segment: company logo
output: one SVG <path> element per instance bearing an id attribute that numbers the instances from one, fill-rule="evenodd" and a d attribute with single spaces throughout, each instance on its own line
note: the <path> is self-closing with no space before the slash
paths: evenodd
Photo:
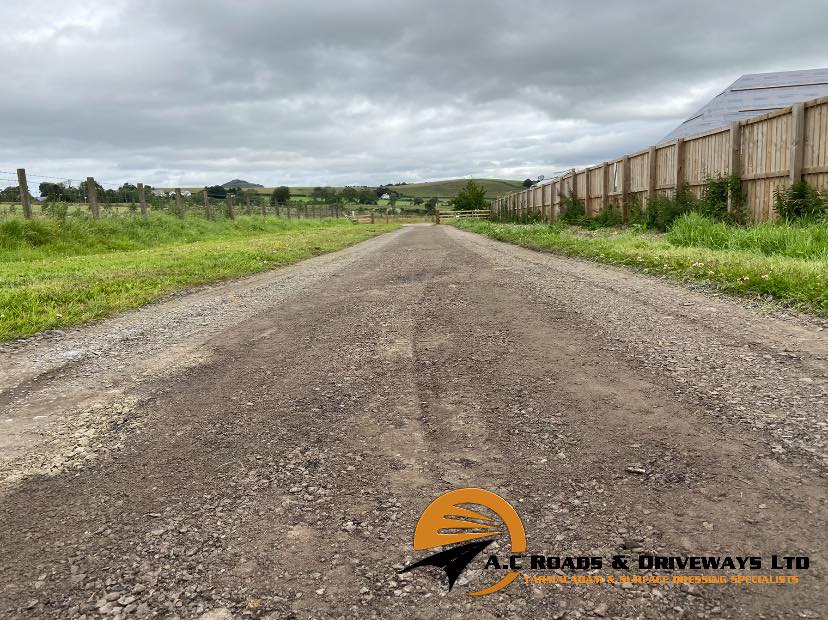
<path id="1" fill-rule="evenodd" d="M 524 526 L 518 514 L 510 504 L 497 494 L 478 488 L 461 488 L 442 494 L 432 502 L 421 515 L 415 528 L 413 546 L 416 551 L 441 550 L 402 569 L 401 573 L 425 566 L 437 566 L 447 574 L 449 591 L 462 572 L 476 556 L 495 540 L 509 540 L 512 555 L 526 551 L 526 538 Z M 496 573 L 502 576 L 492 585 L 467 594 L 473 596 L 481 596 L 491 594 L 506 587 L 519 576 L 518 572 L 510 570 L 506 574 Z"/>

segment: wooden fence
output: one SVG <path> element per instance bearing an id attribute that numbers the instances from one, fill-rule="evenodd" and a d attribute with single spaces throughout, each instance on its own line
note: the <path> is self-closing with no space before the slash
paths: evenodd
<path id="1" fill-rule="evenodd" d="M 552 221 L 560 214 L 562 198 L 571 195 L 583 201 L 587 215 L 593 216 L 613 204 L 625 210 L 634 202 L 645 208 L 649 198 L 659 193 L 674 195 L 677 189 L 685 188 L 698 197 L 708 179 L 737 175 L 741 178 L 749 218 L 758 222 L 776 217 L 773 207 L 774 190 L 804 179 L 821 191 L 828 190 L 828 96 L 737 122 L 725 127 L 688 138 L 681 138 L 579 171 L 574 169 L 550 183 L 511 194 L 495 200 L 491 208 L 497 215 L 505 211 L 516 218 L 531 214 Z"/>
<path id="2" fill-rule="evenodd" d="M 434 221 L 436 224 L 440 224 L 442 219 L 490 219 L 491 211 L 489 210 L 463 210 L 442 212 L 442 214 L 439 209 L 435 210 Z"/>

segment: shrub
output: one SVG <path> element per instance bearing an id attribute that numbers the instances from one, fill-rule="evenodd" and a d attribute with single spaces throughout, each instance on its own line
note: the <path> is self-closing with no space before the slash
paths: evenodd
<path id="1" fill-rule="evenodd" d="M 658 194 L 650 199 L 647 207 L 646 216 L 646 227 L 661 231 L 666 231 L 675 220 L 682 215 L 693 211 L 696 206 L 697 201 L 688 190 L 682 190 L 673 197 L 661 194 Z"/>
<path id="2" fill-rule="evenodd" d="M 576 225 L 582 224 L 586 220 L 585 207 L 584 202 L 580 199 L 571 194 L 563 197 L 561 202 L 562 212 L 560 219 L 563 222 Z"/>
<path id="3" fill-rule="evenodd" d="M 623 222 L 621 208 L 611 202 L 607 208 L 598 213 L 597 215 L 592 218 L 590 223 L 592 228 L 621 226 Z"/>
<path id="4" fill-rule="evenodd" d="M 747 220 L 746 203 L 746 197 L 742 189 L 741 180 L 738 176 L 723 177 L 719 176 L 707 180 L 697 205 L 693 210 L 697 212 L 717 220 L 740 224 L 744 224 Z M 730 202 L 730 210 L 727 209 Z"/>
<path id="5" fill-rule="evenodd" d="M 774 206 L 778 215 L 788 221 L 800 219 L 819 219 L 826 216 L 828 212 L 828 197 L 822 195 L 805 181 L 801 180 L 786 188 L 777 188 L 774 193 Z"/>

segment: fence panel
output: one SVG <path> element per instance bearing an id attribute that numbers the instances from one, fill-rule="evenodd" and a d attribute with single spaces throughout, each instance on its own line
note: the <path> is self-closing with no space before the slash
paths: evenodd
<path id="1" fill-rule="evenodd" d="M 726 177 L 730 175 L 730 150 L 731 136 L 729 127 L 713 133 L 709 133 L 693 138 L 688 138 L 685 142 L 685 163 L 684 167 L 685 185 L 696 197 L 700 196 L 704 185 L 707 180 L 719 177 Z"/>
<path id="2" fill-rule="evenodd" d="M 622 191 L 623 169 L 623 160 L 617 160 L 609 163 L 607 168 L 608 176 L 607 187 L 610 198 L 609 203 L 620 204 Z"/>
<path id="3" fill-rule="evenodd" d="M 657 191 L 671 196 L 674 195 L 675 185 L 674 186 L 676 163 L 676 147 L 674 143 L 656 148 L 656 180 L 655 187 Z"/>
<path id="4" fill-rule="evenodd" d="M 747 209 L 752 219 L 760 222 L 773 216 L 773 194 L 776 189 L 790 185 L 790 146 L 792 114 L 789 108 L 787 111 L 777 112 L 747 120 L 741 130 L 741 176 L 743 180 L 743 189 L 747 198 Z"/>
<path id="5" fill-rule="evenodd" d="M 803 177 L 814 187 L 822 191 L 828 191 L 828 98 L 823 98 L 805 105 L 805 144 L 804 148 Z"/>
<path id="6" fill-rule="evenodd" d="M 629 162 L 630 181 L 629 188 L 631 198 L 638 201 L 639 205 L 645 205 L 645 200 L 649 185 L 649 152 L 645 151 L 631 156 Z"/>

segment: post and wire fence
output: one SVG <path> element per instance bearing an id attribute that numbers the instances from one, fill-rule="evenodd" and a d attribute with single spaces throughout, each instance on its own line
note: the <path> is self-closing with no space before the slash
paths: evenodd
<path id="1" fill-rule="evenodd" d="M 0 218 L 17 217 L 28 219 L 43 217 L 63 219 L 69 216 L 84 216 L 96 219 L 107 217 L 149 216 L 153 212 L 167 213 L 182 219 L 186 217 L 202 217 L 208 220 L 224 219 L 234 220 L 241 215 L 273 216 L 294 219 L 348 218 L 355 223 L 389 223 L 391 209 L 375 206 L 349 205 L 291 200 L 282 202 L 275 200 L 273 195 L 246 188 L 228 188 L 219 190 L 220 185 L 202 189 L 184 188 L 156 188 L 144 183 L 114 182 L 98 180 L 91 176 L 79 179 L 29 173 L 22 167 L 14 171 L 0 171 L 0 202 Z M 37 195 L 32 192 L 32 186 L 37 187 Z"/>

